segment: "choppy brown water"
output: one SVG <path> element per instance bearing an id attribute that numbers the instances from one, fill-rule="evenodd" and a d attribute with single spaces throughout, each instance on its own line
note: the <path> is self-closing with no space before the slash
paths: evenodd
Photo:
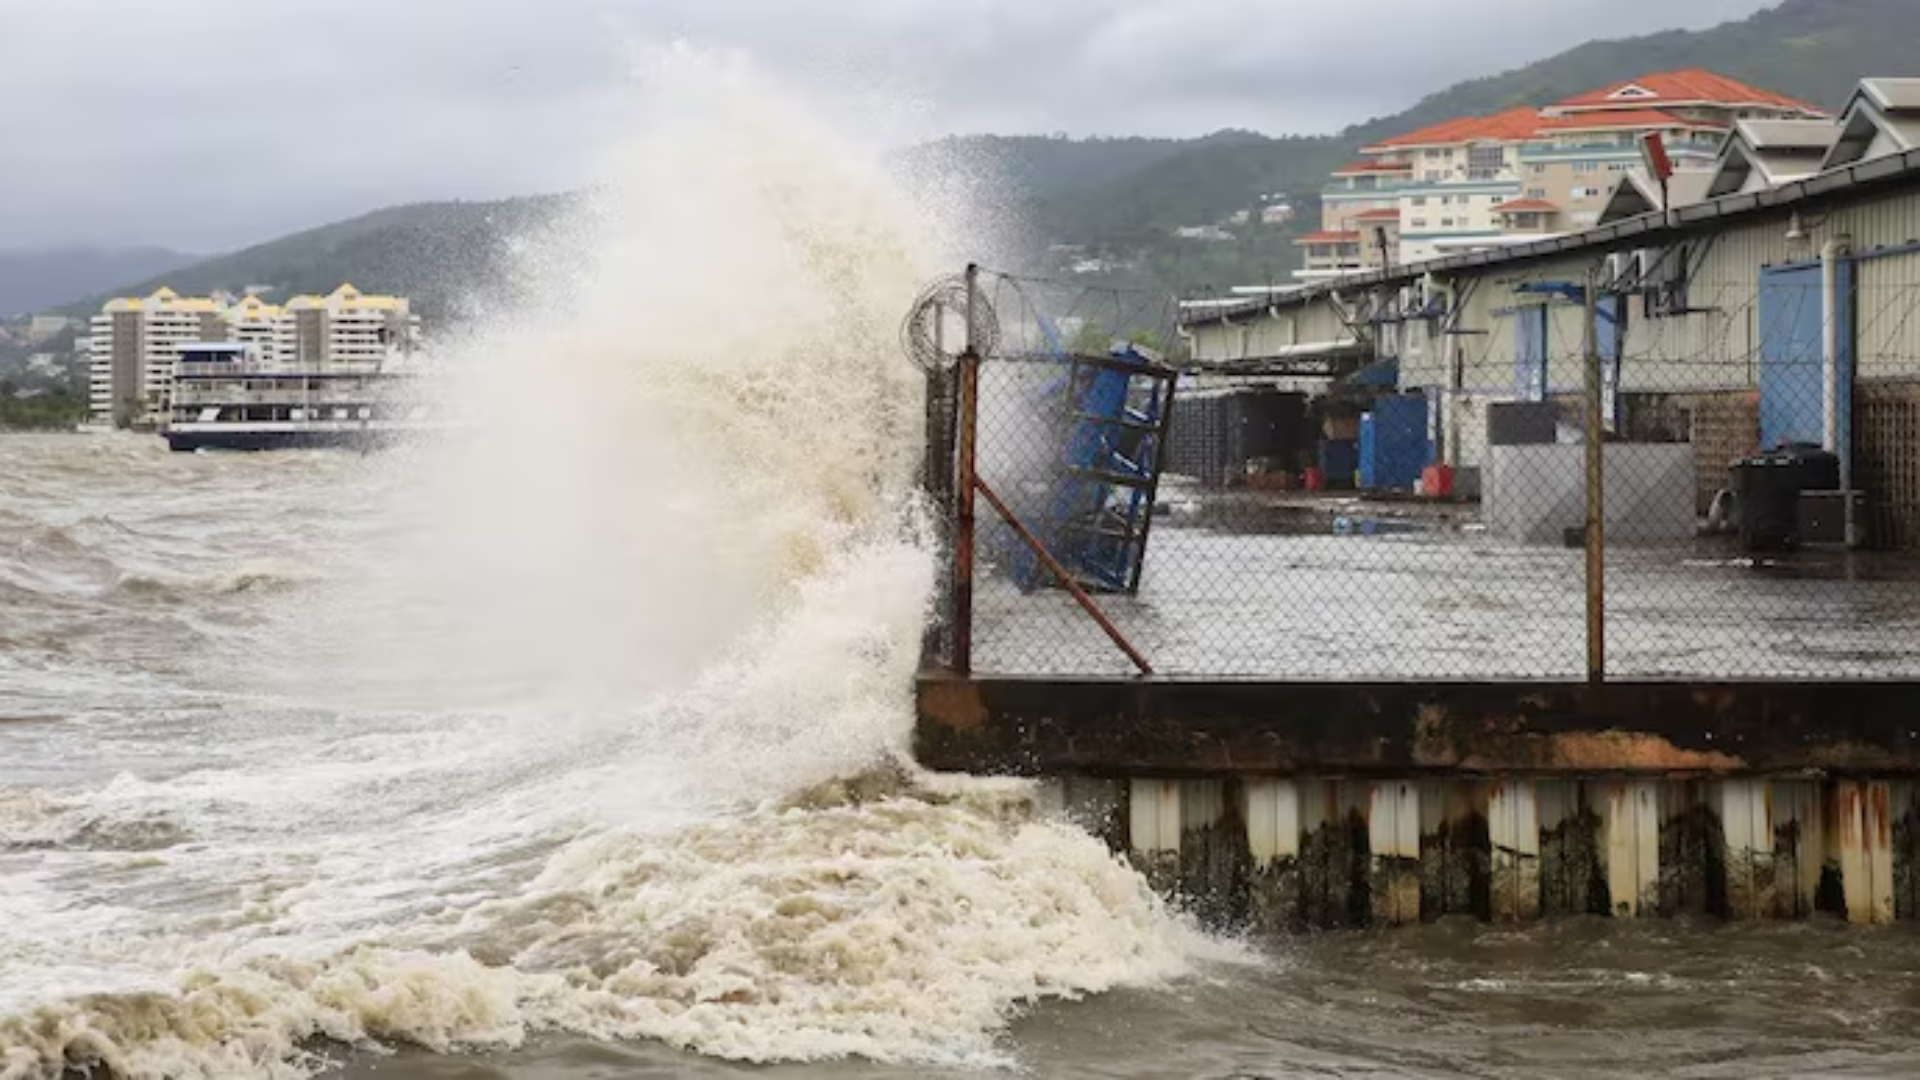
<path id="1" fill-rule="evenodd" d="M 1278 944 L 1253 968 L 1157 992 L 1121 991 L 1087 1002 L 1046 1005 L 1013 1025 L 1011 1035 L 1028 1075 L 1048 1077 L 1192 1077 L 1219 1080 L 1308 1077 L 1906 1077 L 1920 1072 L 1920 985 L 1914 981 L 1917 940 L 1909 930 L 1859 932 L 1838 926 L 1619 925 L 1596 920 L 1509 932 L 1465 924 L 1375 934 L 1334 934 Z M 342 1075 L 436 1080 L 539 1080 L 615 1076 L 734 1077 L 740 1070 L 654 1048 L 554 1042 L 514 1055 L 472 1061 L 411 1057 L 355 1064 Z M 982 1074 L 838 1064 L 751 1070 L 772 1078 L 852 1077 L 879 1080 Z"/>
<path id="2" fill-rule="evenodd" d="M 129 1075 L 584 1078 L 621 1076 L 934 1077 L 1686 1076 L 1920 1075 L 1920 942 L 1910 929 L 1579 921 L 1508 930 L 1464 923 L 1243 945 L 1195 940 L 1088 838 L 1026 823 L 1014 789 L 938 798 L 909 789 L 878 806 L 822 796 L 784 812 L 701 798 L 683 780 L 710 767 L 642 709 L 612 728 L 538 713 L 531 736 L 510 708 L 484 709 L 490 683 L 443 707 L 430 681 L 404 709 L 316 691 L 299 671 L 301 634 L 391 522 L 373 512 L 405 465 L 344 456 L 172 456 L 139 437 L 0 437 L 0 1000 L 0 1076 L 54 1075 L 59 1061 L 34 1058 L 54 1030 L 96 1033 Z M 544 980 L 582 961 L 600 974 L 565 988 Z"/>

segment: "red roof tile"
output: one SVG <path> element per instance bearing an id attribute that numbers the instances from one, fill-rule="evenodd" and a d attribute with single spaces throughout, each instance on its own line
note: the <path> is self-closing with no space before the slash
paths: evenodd
<path id="1" fill-rule="evenodd" d="M 1537 110 L 1531 107 L 1523 107 L 1491 116 L 1455 119 L 1380 141 L 1372 145 L 1369 150 L 1399 147 L 1454 144 L 1475 141 L 1519 141 L 1528 138 L 1538 129 L 1540 120 Z"/>
<path id="2" fill-rule="evenodd" d="M 1669 72 L 1653 73 L 1620 82 L 1558 102 L 1553 109 L 1600 109 L 1619 108 L 1623 102 L 1651 105 L 1675 105 L 1685 103 L 1705 103 L 1719 105 L 1762 105 L 1818 113 L 1823 112 L 1808 104 L 1702 69 L 1685 69 Z M 1628 87 L 1638 87 L 1649 92 L 1648 96 L 1614 97 L 1616 93 Z"/>
<path id="3" fill-rule="evenodd" d="M 1363 212 L 1353 216 L 1352 220 L 1398 220 L 1401 215 L 1400 210 L 1392 208 L 1383 208 Z"/>
<path id="4" fill-rule="evenodd" d="M 1303 235 L 1295 240 L 1295 244 L 1335 243 L 1358 241 L 1360 233 L 1351 231 L 1323 231 Z"/>
<path id="5" fill-rule="evenodd" d="M 1539 129 L 1544 132 L 1567 131 L 1610 128 L 1615 129 L 1630 128 L 1647 129 L 1690 128 L 1726 131 L 1725 125 L 1704 121 L 1692 120 L 1655 108 L 1623 108 L 1578 112 L 1568 115 L 1542 118 Z"/>
<path id="6" fill-rule="evenodd" d="M 1499 213 L 1532 212 L 1557 212 L 1561 209 L 1555 204 L 1544 200 L 1530 199 L 1521 199 L 1512 201 L 1495 206 L 1492 212 Z"/>

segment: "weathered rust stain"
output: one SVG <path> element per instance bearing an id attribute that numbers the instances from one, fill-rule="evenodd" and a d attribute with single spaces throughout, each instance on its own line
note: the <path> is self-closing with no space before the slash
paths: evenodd
<path id="1" fill-rule="evenodd" d="M 959 679 L 942 680 L 928 679 L 919 683 L 919 710 L 921 718 L 957 731 L 975 731 L 985 726 L 989 713 L 976 684 L 969 680 Z"/>
<path id="2" fill-rule="evenodd" d="M 1862 810 L 1859 786 L 1852 784 L 1839 784 L 1834 792 L 1835 812 L 1834 826 L 1837 841 L 1842 851 L 1860 848 L 1862 839 L 1860 830 Z"/>
<path id="3" fill-rule="evenodd" d="M 1437 766 L 1455 766 L 1461 756 L 1452 733 L 1449 713 L 1442 705 L 1424 704 L 1418 707 L 1413 728 L 1413 752 L 1416 759 Z"/>
<path id="4" fill-rule="evenodd" d="M 1872 783 L 1867 785 L 1869 818 L 1868 825 L 1871 830 L 1874 846 L 1879 849 L 1890 848 L 1892 836 L 1892 816 L 1889 787 L 1883 783 Z"/>
<path id="5" fill-rule="evenodd" d="M 1809 745 L 1803 749 L 1801 767 L 1812 772 L 1900 772 L 1910 769 L 1913 763 L 1910 756 L 1897 754 L 1885 748 L 1852 741 L 1843 740 L 1834 742 Z"/>
<path id="6" fill-rule="evenodd" d="M 1735 773 L 1748 767 L 1742 757 L 1718 751 L 1685 750 L 1664 737 L 1650 734 L 1612 730 L 1553 734 L 1519 734 L 1502 736 L 1498 746 L 1487 746 L 1453 760 L 1430 760 L 1420 757 L 1416 747 L 1416 764 L 1426 767 L 1452 766 L 1469 770 L 1559 770 L 1575 772 Z"/>
<path id="7" fill-rule="evenodd" d="M 920 681 L 920 727 L 915 751 L 930 768 L 989 773 L 1069 771 L 1174 775 L 1293 775 L 1305 770 L 1350 770 L 1373 776 L 1419 773 L 1623 773 L 1709 776 L 1782 774 L 1911 776 L 1920 773 L 1920 740 L 1911 727 L 1917 684 L 1716 684 L 1703 686 L 1611 684 L 1601 688 L 1503 684 L 1428 685 L 1009 679 L 967 679 L 928 672 Z"/>

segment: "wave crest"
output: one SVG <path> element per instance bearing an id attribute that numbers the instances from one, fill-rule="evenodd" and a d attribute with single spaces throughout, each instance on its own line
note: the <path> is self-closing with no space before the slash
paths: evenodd
<path id="1" fill-rule="evenodd" d="M 0 1019 L 7 1080 L 51 1080 L 70 1068 L 104 1068 L 118 1075 L 308 1076 L 326 1065 L 315 1043 L 405 1042 L 436 1050 L 520 1046 L 531 1033 L 554 1030 L 608 1040 L 650 1039 L 702 1054 L 749 1062 L 828 1060 L 856 1056 L 882 1062 L 1001 1068 L 1016 1062 L 1001 1038 L 1007 1023 L 1027 1005 L 1179 977 L 1206 948 L 1198 932 L 1172 913 L 1131 869 L 1082 831 L 1033 817 L 1031 799 L 980 793 L 936 796 L 885 773 L 801 797 L 810 808 L 775 805 L 664 836 L 633 832 L 585 838 L 563 851 L 523 894 L 477 908 L 442 942 L 368 944 L 320 958 L 261 955 L 262 947 L 182 968 L 170 989 L 79 997 Z"/>

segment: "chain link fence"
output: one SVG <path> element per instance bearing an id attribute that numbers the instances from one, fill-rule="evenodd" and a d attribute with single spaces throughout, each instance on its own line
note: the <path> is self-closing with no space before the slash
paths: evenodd
<path id="1" fill-rule="evenodd" d="M 1446 304 L 1405 292 L 1341 311 L 1347 339 L 1245 346 L 1237 356 L 1179 325 L 1165 299 L 983 271 L 943 300 L 953 317 L 929 380 L 930 490 L 954 512 L 954 568 L 933 660 L 980 674 L 1381 680 L 1912 677 L 1920 666 L 1920 266 L 1892 261 L 1835 285 L 1818 264 L 1762 272 L 1760 280 L 1623 283 L 1615 263 L 1506 275 Z M 978 361 L 965 354 L 968 304 L 974 310 Z M 1827 320 L 1827 297 L 1841 295 L 1842 318 Z M 1274 308 L 1247 318 L 1283 321 Z"/>

